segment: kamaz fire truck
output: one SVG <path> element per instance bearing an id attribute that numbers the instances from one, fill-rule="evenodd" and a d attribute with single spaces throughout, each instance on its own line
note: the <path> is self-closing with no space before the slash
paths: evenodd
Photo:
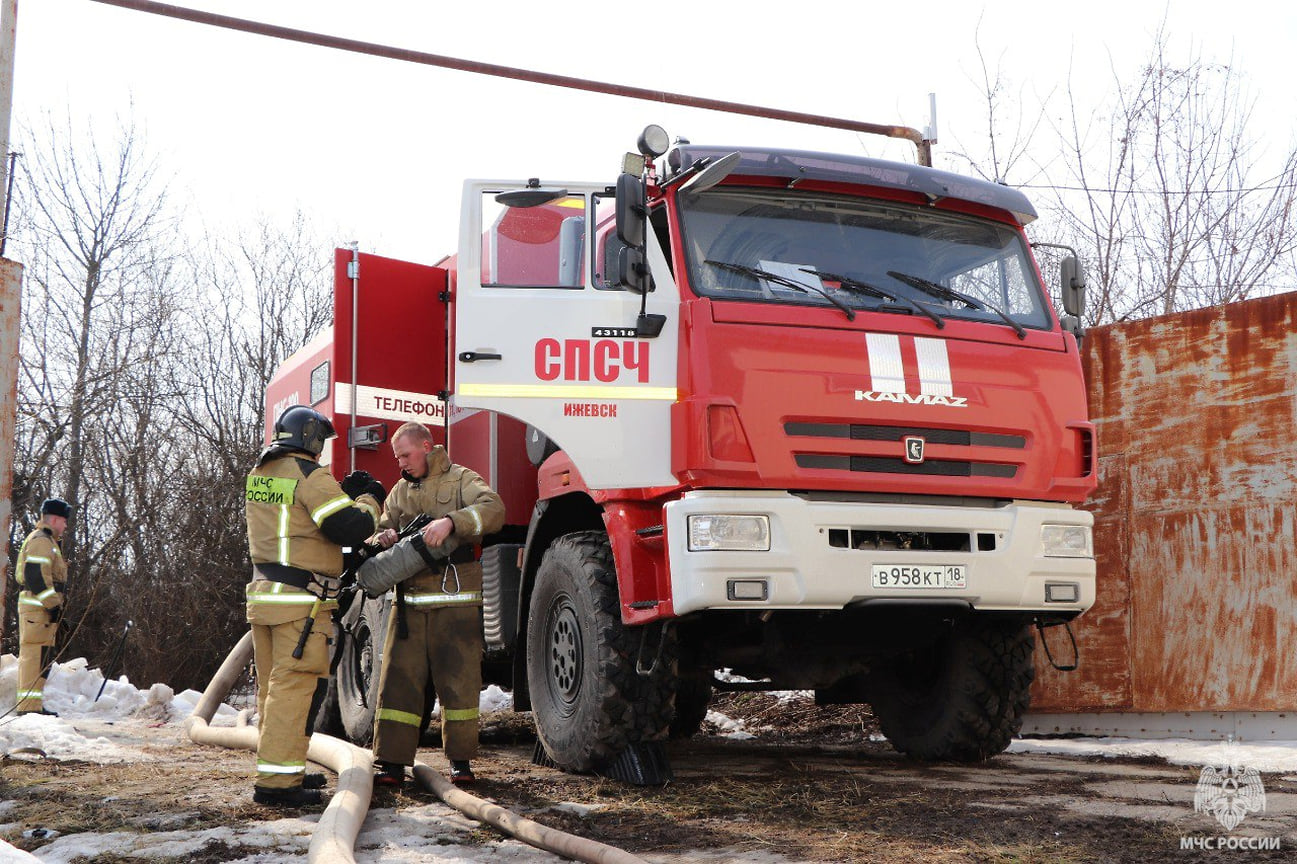
<path id="1" fill-rule="evenodd" d="M 660 127 L 648 127 L 614 183 L 468 180 L 464 185 L 459 251 L 431 268 L 338 249 L 334 324 L 286 363 L 268 391 L 267 422 L 286 404 L 309 404 L 332 416 L 339 434 L 325 454 L 338 476 L 363 467 L 389 484 L 397 477 L 387 437 L 403 420 L 425 421 L 458 461 L 479 471 L 507 500 L 509 527 L 483 544 L 485 676 L 512 689 L 516 709 L 532 711 L 544 757 L 565 770 L 603 772 L 626 754 L 699 729 L 714 689 L 738 678 L 748 687 L 813 690 L 821 703 L 868 703 L 896 749 L 922 759 L 981 760 L 1002 751 L 1021 725 L 1033 676 L 1034 627 L 1065 623 L 1094 603 L 1091 514 L 1076 508 L 1095 487 L 1095 447 L 1077 350 L 1085 285 L 1074 256 L 1062 260 L 1058 293 L 1066 315 L 1055 313 L 1023 229 L 1037 214 L 1015 189 L 918 165 L 847 155 L 668 142 Z M 347 734 L 363 744 L 370 734 L 387 599 L 353 603 L 341 623 L 332 710 Z"/>

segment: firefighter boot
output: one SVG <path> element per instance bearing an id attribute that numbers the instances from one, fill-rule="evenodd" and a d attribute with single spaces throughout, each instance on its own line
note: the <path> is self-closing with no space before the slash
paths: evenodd
<path id="1" fill-rule="evenodd" d="M 400 764 L 376 760 L 375 765 L 374 786 L 391 789 L 399 791 L 403 786 L 405 778 L 405 766 Z"/>
<path id="2" fill-rule="evenodd" d="M 322 793 L 316 789 L 305 789 L 299 786 L 282 789 L 277 789 L 254 786 L 253 799 L 255 803 L 267 806 L 285 808 L 293 808 L 318 805 L 322 803 L 323 799 Z"/>
<path id="3" fill-rule="evenodd" d="M 475 778 L 472 772 L 469 760 L 451 760 L 451 768 L 450 779 L 453 784 L 457 786 L 469 785 L 475 782 Z"/>

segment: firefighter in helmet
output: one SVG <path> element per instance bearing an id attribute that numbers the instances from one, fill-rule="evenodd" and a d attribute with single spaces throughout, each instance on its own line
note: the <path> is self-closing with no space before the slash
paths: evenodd
<path id="1" fill-rule="evenodd" d="M 257 755 L 254 802 L 289 807 L 321 803 L 322 775 L 306 776 L 305 767 L 312 718 L 325 692 L 329 670 L 330 611 L 336 607 L 336 591 L 343 568 L 342 546 L 358 547 L 375 530 L 386 491 L 366 471 L 351 472 L 341 485 L 317 462 L 327 440 L 336 434 L 329 419 L 307 406 L 295 405 L 284 410 L 275 422 L 271 444 L 262 452 L 246 480 L 245 493 L 249 544 L 254 573 L 246 588 L 247 618 L 253 632 L 260 734 Z"/>
<path id="2" fill-rule="evenodd" d="M 405 767 L 413 764 L 430 682 L 442 705 L 442 743 L 451 767 L 451 780 L 458 785 L 473 782 L 470 761 L 477 753 L 482 650 L 482 566 L 474 560 L 473 548 L 483 536 L 501 530 L 506 512 L 500 496 L 475 471 L 452 463 L 444 447 L 435 444 L 427 426 L 414 422 L 401 425 L 392 436 L 392 448 L 402 474 L 388 498 L 374 543 L 386 549 L 398 542 L 398 532 L 422 514 L 433 518 L 421 531 L 427 550 L 438 550 L 427 566 L 400 582 L 386 633 L 374 731 L 375 784 L 399 788 L 404 781 Z"/>
<path id="3" fill-rule="evenodd" d="M 18 598 L 19 640 L 19 674 L 17 708 L 19 714 L 57 715 L 43 706 L 43 691 L 46 677 L 53 662 L 58 624 L 62 615 L 66 596 L 67 566 L 61 551 L 60 543 L 71 514 L 71 506 L 62 498 L 48 498 L 40 506 L 40 519 L 21 545 L 14 573 L 21 588 Z"/>

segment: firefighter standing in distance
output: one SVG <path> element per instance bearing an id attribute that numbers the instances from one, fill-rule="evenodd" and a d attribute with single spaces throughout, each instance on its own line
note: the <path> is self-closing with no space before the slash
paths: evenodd
<path id="1" fill-rule="evenodd" d="M 392 449 L 402 473 L 389 495 L 374 543 L 386 549 L 398 541 L 398 532 L 422 513 L 434 519 L 421 530 L 427 549 L 443 551 L 447 555 L 400 583 L 386 634 L 374 731 L 375 783 L 398 789 L 404 781 L 405 767 L 413 765 L 430 677 L 442 706 L 442 742 L 451 767 L 451 781 L 460 785 L 474 781 L 469 761 L 477 754 L 481 667 L 484 642 L 481 619 L 482 569 L 473 556 L 473 546 L 504 525 L 505 507 L 499 495 L 475 471 L 452 463 L 444 447 L 434 444 L 430 430 L 420 423 L 405 423 L 392 435 Z"/>
<path id="2" fill-rule="evenodd" d="M 60 543 L 71 513 L 70 505 L 61 498 L 48 498 L 41 504 L 39 521 L 20 547 L 14 574 L 22 589 L 17 599 L 19 626 L 19 676 L 17 698 L 17 714 L 57 715 L 43 707 L 43 690 L 46 678 L 53 661 L 58 625 L 62 614 L 66 595 L 67 566 L 61 552 Z"/>
<path id="3" fill-rule="evenodd" d="M 273 438 L 246 479 L 246 512 L 253 578 L 246 587 L 247 619 L 252 626 L 258 693 L 259 736 L 254 793 L 255 803 L 289 807 L 321 803 L 322 776 L 305 773 L 311 720 L 327 687 L 332 611 L 343 566 L 342 546 L 358 547 L 375 530 L 385 494 L 382 485 L 363 470 L 348 475 L 341 486 L 317 461 L 326 440 L 336 434 L 329 420 L 309 407 L 295 405 L 284 410 L 274 425 Z"/>

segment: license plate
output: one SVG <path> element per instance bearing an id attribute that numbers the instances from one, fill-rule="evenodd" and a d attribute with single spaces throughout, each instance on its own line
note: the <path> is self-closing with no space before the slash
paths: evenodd
<path id="1" fill-rule="evenodd" d="M 965 565 L 895 564 L 874 564 L 872 568 L 872 587 L 882 589 L 966 589 L 967 570 Z"/>

